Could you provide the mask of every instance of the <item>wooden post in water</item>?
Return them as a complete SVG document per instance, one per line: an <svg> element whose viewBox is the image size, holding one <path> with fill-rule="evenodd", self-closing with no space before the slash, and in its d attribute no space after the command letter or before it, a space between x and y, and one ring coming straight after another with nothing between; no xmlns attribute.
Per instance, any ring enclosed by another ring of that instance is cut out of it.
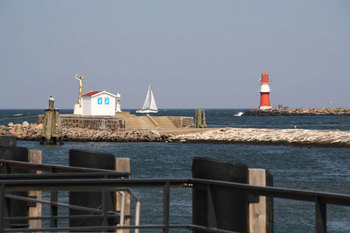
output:
<svg viewBox="0 0 350 233"><path fill-rule="evenodd" d="M46 111L45 112L43 121L43 125L42 134L40 140L40 144L44 144L45 140L47 144L56 144L58 141L62 146L63 142L62 131L60 117L59 110L54 108L54 98L50 96L49 101L49 108L44 110Z"/></svg>
<svg viewBox="0 0 350 233"><path fill-rule="evenodd" d="M41 164L42 162L42 151L40 150L29 150L28 153L28 162ZM40 203L35 203L35 206L31 207L29 207L28 213L28 217L41 217L42 215L42 204ZM30 220L28 221L29 227L30 229L37 228L41 228L42 226L42 220ZM28 196L34 198L38 200L42 200L42 191L28 191ZM37 174L41 174L41 171L36 171Z"/></svg>
<svg viewBox="0 0 350 233"><path fill-rule="evenodd" d="M207 127L206 123L205 110L203 109L197 109L195 113L195 128L205 128Z"/></svg>
<svg viewBox="0 0 350 233"><path fill-rule="evenodd" d="M202 114L202 120L201 118L202 123L202 127L200 128L207 128L206 120L205 111L204 109L201 110L202 112L201 116Z"/></svg>
<svg viewBox="0 0 350 233"><path fill-rule="evenodd" d="M199 128L200 126L200 111L197 109L195 113L195 128Z"/></svg>
<svg viewBox="0 0 350 233"><path fill-rule="evenodd" d="M249 203L248 218L248 222L249 232L260 233L271 233L274 231L273 210L273 197L259 196L259 202L255 203ZM248 171L248 181L250 185L263 186L273 186L273 178L271 174L267 170L263 169L259 169L249 168Z"/></svg>
<svg viewBox="0 0 350 233"><path fill-rule="evenodd" d="M115 161L115 167L116 171L121 172L130 172L130 158L116 158ZM116 192L115 210L117 211L121 211L122 207L122 198L123 196L120 191ZM128 192L124 192L125 196L125 215L130 215L130 195ZM119 229L114 232L123 233L129 233L130 231L130 229ZM130 218L127 218L123 224L125 226L129 226L130 224ZM121 223L119 223L118 226L121 226Z"/></svg>

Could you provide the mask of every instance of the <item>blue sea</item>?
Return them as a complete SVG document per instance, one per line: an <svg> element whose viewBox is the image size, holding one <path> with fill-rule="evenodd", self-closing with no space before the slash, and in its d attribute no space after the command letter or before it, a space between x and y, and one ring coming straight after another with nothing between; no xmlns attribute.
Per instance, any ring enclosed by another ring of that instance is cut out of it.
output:
<svg viewBox="0 0 350 233"><path fill-rule="evenodd" d="M18 141L18 145L26 147L30 149L43 151L43 163L68 165L68 151L73 148L103 152L113 154L117 157L131 157L132 178L186 178L191 177L192 157L200 156L242 163L251 168L266 168L274 177L274 186L298 189L350 194L350 148L306 147L234 144L189 144L167 143L136 143L88 142L67 142L62 146L40 146L38 142ZM247 116L234 116L238 113L248 109L206 109L206 118L208 127L266 128L294 128L317 129L350 130L350 116L263 116L259 117ZM315 207L312 203L274 198L274 224L275 232L315 232ZM162 189L153 188L151 189L134 189L135 194L141 199L141 224L158 224L162 222ZM170 223L176 224L185 223L191 223L192 199L191 189L173 188L170 194ZM327 205L328 232L350 232L350 207ZM44 110L0 110L0 125L6 125L10 122L17 123L25 121L32 123L36 122L38 114L42 114ZM169 109L160 111L157 115L195 116L195 109L179 110ZM60 110L61 114L72 113L72 110ZM162 232L154 230L143 231L144 232ZM170 232L186 232L184 229Z"/></svg>

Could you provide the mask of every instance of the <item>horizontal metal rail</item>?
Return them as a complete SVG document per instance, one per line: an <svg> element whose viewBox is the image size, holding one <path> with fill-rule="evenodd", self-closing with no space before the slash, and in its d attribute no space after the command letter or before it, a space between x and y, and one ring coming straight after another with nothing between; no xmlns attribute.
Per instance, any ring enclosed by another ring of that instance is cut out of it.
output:
<svg viewBox="0 0 350 233"><path fill-rule="evenodd" d="M53 206L63 207L76 210L88 212L96 214L101 214L103 213L102 210L98 209L85 207L74 205L57 202L48 201L42 200L37 200L32 198L24 197L16 195L9 194L5 194L6 199L7 198L11 198L17 200L25 201L29 202L33 202L37 203L46 204ZM119 213L115 212L108 212L111 214L115 214L119 216Z"/></svg>
<svg viewBox="0 0 350 233"><path fill-rule="evenodd" d="M65 227L49 228L45 228L44 230L39 228L25 229L20 229L21 232L43 232L41 231L50 232L62 232L75 231L100 232L105 230L126 229L136 229L137 228L135 226L91 226L87 227ZM176 224L167 225L169 229L177 229L198 230L202 230L207 232L218 233L236 233L238 232L214 228L210 227L206 227L197 225L190 224L186 225ZM159 224L158 224L150 225L142 225L138 226L137 229L163 229L167 226ZM18 229L5 228L4 231L7 232L18 232Z"/></svg>
<svg viewBox="0 0 350 233"><path fill-rule="evenodd" d="M51 165L43 164L32 163L19 161L9 160L0 159L0 166L9 166L12 168L19 168L31 170L36 170L52 172L56 173L63 172L103 172L120 174L121 177L126 177L130 176L130 173L126 172L119 172L110 170L93 168L76 167L72 166Z"/></svg>
<svg viewBox="0 0 350 233"><path fill-rule="evenodd" d="M322 198L323 201L329 204L350 206L350 195L325 192L308 191L302 190L263 186L257 186L246 184L231 182L213 180L197 179L187 178L189 179L69 179L71 180L63 179L41 180L4 180L0 181L6 188L7 191L27 191L31 190L54 191L85 191L96 192L96 190L105 191L117 190L121 187L148 187L163 186L167 184L171 186L190 187L190 185L214 185L231 188L236 191L265 196L297 200L314 202L316 197Z"/></svg>
<svg viewBox="0 0 350 233"><path fill-rule="evenodd" d="M95 218L93 219L100 218L104 218L104 216L102 215L60 215L58 216L51 216L25 217L4 217L4 220L41 220L60 219L73 219L90 218ZM114 215L106 214L107 218L116 218L120 216L118 215ZM131 218L131 215L125 215L126 218Z"/></svg>
<svg viewBox="0 0 350 233"><path fill-rule="evenodd" d="M128 173L115 172L111 172L109 169L109 172L94 172L90 173L86 172L80 172L58 173L46 173L40 174L30 173L8 174L0 174L0 183L2 179L3 180L23 180L24 177L27 180L35 180L33 179L39 180L60 179L85 179L89 178L93 179L108 178L124 178Z"/></svg>

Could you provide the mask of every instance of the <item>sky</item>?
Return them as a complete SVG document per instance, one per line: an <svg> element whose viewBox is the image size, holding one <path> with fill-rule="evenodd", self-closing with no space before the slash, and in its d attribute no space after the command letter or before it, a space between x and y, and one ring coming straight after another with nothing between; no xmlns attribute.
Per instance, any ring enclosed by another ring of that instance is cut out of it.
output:
<svg viewBox="0 0 350 233"><path fill-rule="evenodd" d="M293 108L316 107L350 107L350 0L340 0L246 1L240 0L107 0L0 0L0 109L17 108L43 109L48 107L48 96L55 97L55 108L72 109L78 97L80 83L73 77L77 74L83 76L83 93L95 90L104 90L114 94L120 92L122 109L141 108L150 83L159 108L254 108L259 106L259 79L263 71L269 73L271 92L270 96L273 107L279 104Z"/></svg>

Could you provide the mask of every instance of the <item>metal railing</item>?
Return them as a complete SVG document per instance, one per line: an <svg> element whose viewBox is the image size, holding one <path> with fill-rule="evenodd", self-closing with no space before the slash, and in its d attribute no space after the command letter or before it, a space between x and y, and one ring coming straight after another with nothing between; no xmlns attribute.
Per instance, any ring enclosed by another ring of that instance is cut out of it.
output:
<svg viewBox="0 0 350 233"><path fill-rule="evenodd" d="M4 190L4 198L9 199L16 200L28 203L28 206L39 203L43 205L49 205L50 211L50 216L30 217L7 217L4 212L5 205L5 199L0 204L1 210L0 228L0 232L7 232L18 231L20 227L24 228L28 227L28 224L15 224L16 230L3 228L5 227L4 221L17 221L40 220L50 220L50 227L57 230L58 220L61 219L69 219L80 218L88 219L95 218L93 219L100 218L104 221L110 218L117 218L119 215L119 223L123 224L126 218L130 218L131 216L125 214L126 192L136 201L135 213L136 217L135 222L135 226L139 225L140 207L140 201L130 189L126 188L119 188L114 190L122 195L122 200L121 211L109 211L104 214L104 209L89 208L82 206L73 205L65 203L58 202L58 190L50 190L50 200L38 200L31 197L8 194L12 191ZM78 167L71 167L56 165L47 165L0 159L0 165L3 171L11 172L12 168L37 171L52 172L52 173L37 174L33 173L5 174L0 174L0 184L3 185L2 181L11 181L22 180L30 183L34 180L44 180L48 182L55 179L68 180L80 180L90 178L90 179L113 178L118 179L129 178L130 174L129 172L123 172L101 169ZM58 216L58 207L88 212L90 214L82 215ZM104 202L104 195L102 195L102 202ZM37 230L40 231L47 231L47 229L43 230Z"/></svg>
<svg viewBox="0 0 350 233"><path fill-rule="evenodd" d="M10 160L0 159L0 165L1 167L10 168L20 168L35 171L45 171L55 173L64 173L73 172L75 173L80 172L95 173L100 172L105 173L112 174L121 178L126 178L130 176L130 172L119 172L111 170L93 168L77 167L72 166L52 165L42 164L26 162ZM14 174L9 175L13 177ZM0 178L1 179L3 173Z"/></svg>
<svg viewBox="0 0 350 233"><path fill-rule="evenodd" d="M332 204L346 206L350 206L350 195L344 195L324 192L306 191L291 189L272 187L255 186L246 184L230 182L188 178L190 179L123 179L105 176L99 177L93 177L93 175L100 176L101 174L98 173L94 174L86 174L86 177L81 177L81 174L76 174L76 177L70 177L66 174L32 174L19 180L17 175L0 175L0 232L18 232L18 229L5 228L4 222L12 219L4 216L4 209L5 198L20 198L17 196L13 196L8 192L19 191L39 190L50 192L68 192L72 191L87 192L105 192L118 191L122 187L132 188L133 187L159 187L163 189L163 208L162 213L163 217L162 224L119 226L110 226L104 225L93 227L57 227L57 219L62 218L73 218L81 216L57 216L57 212L46 217L36 217L35 219L48 219L52 221L56 220L56 224L52 224L50 227L37 229L20 229L21 232L43 232L74 231L106 231L116 229L161 229L166 233L171 229L176 229L199 230L207 232L227 233L232 231L210 227L200 226L192 224L170 224L169 218L170 214L170 188L175 187L180 187L189 188L201 186L206 187L210 190L213 186L220 187L225 187L235 191L252 195L262 196L312 202L315 203L315 222L316 232L327 232L327 205ZM92 209L85 210L99 214L92 216L104 219L115 217L116 213L106 212L107 208L104 204L100 210ZM52 200L44 204L60 206L70 208L83 208L85 207L71 206L58 203ZM25 201L39 202L38 200L30 199ZM26 217L20 219L34 219Z"/></svg>

